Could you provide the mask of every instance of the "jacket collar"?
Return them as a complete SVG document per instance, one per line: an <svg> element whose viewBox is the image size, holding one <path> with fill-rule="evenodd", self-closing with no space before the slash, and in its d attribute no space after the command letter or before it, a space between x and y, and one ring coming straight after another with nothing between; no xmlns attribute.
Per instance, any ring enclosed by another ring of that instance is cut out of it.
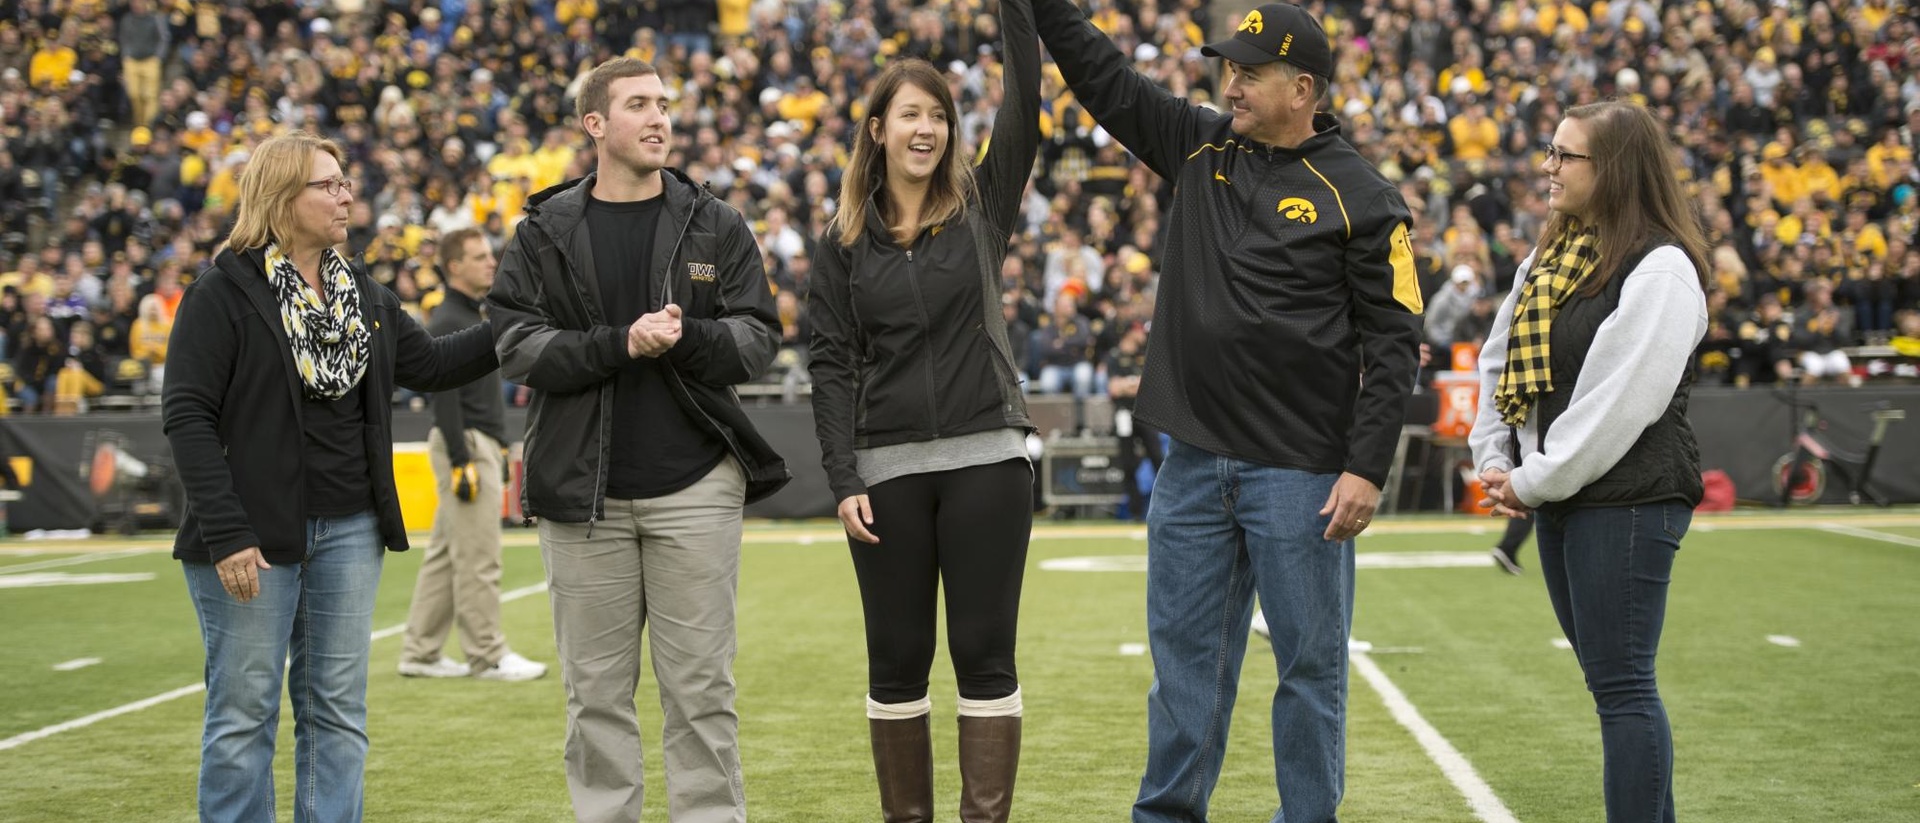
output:
<svg viewBox="0 0 1920 823"><path fill-rule="evenodd" d="M1315 154L1342 139L1339 120L1331 114L1317 111L1312 122L1314 134L1295 148L1286 148L1249 140L1249 143L1275 155L1288 156L1303 156Z"/></svg>
<svg viewBox="0 0 1920 823"><path fill-rule="evenodd" d="M556 185L533 195L528 201L528 217L559 242L583 221L589 195L597 179L597 171L582 177ZM664 168L662 174L667 213L679 219L713 195L679 169Z"/></svg>

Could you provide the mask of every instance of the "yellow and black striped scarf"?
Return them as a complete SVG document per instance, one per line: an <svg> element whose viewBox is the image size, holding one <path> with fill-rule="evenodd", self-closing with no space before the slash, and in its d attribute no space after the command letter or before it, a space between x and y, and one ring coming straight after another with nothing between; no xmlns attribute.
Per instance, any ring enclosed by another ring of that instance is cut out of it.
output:
<svg viewBox="0 0 1920 823"><path fill-rule="evenodd" d="M1578 284L1593 272L1598 262L1597 237L1593 229L1572 221L1536 261L1529 274L1516 306L1509 337L1506 363L1493 397L1504 422L1512 426L1522 425L1539 395L1553 391L1549 351L1549 341L1552 322L1559 309Z"/></svg>

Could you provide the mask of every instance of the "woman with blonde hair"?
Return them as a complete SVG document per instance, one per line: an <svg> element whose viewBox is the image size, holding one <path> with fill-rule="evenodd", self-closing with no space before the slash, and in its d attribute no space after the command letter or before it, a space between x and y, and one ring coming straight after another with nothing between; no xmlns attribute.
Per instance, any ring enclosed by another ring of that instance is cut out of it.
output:
<svg viewBox="0 0 1920 823"><path fill-rule="evenodd" d="M206 699L197 800L202 821L271 821L275 808L272 766L284 674L294 714L296 821L360 821L364 773L367 749L365 696L373 607L384 551L408 548L392 471L391 398L396 384L420 391L453 389L497 367L487 326L435 340L402 310L398 299L336 247L345 241L355 184L343 174L340 146L308 132L291 132L260 143L239 181L238 213L233 233L183 297L166 352L163 423L186 494L186 513L172 553L182 564L204 639Z"/></svg>
<svg viewBox="0 0 1920 823"><path fill-rule="evenodd" d="M1541 572L1556 616L1576 654L1599 715L1604 757L1604 796L1608 823L1672 823L1672 736L1654 674L1674 557L1703 493L1697 444L1687 417L1692 352L1706 331L1707 244L1670 160L1665 129L1644 106L1618 100L1571 107L1544 152L1551 215L1496 319L1480 357L1480 411L1469 440L1495 515L1535 518Z"/></svg>
<svg viewBox="0 0 1920 823"><path fill-rule="evenodd" d="M139 300L137 317L132 324L129 336L130 356L147 364L149 385L156 387L162 385L168 345L173 323L161 298L155 294L149 294Z"/></svg>

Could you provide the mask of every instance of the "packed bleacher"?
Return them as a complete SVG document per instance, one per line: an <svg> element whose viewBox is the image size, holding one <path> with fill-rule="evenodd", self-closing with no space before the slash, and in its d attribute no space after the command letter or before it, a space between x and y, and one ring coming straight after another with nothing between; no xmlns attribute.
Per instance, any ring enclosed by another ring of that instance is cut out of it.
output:
<svg viewBox="0 0 1920 823"><path fill-rule="evenodd" d="M808 257L832 211L864 87L889 58L919 56L948 71L970 143L987 135L1000 98L996 2L875 0L535 0L248 0L0 0L0 386L16 414L151 405L164 378L167 334L182 291L226 234L250 146L284 129L318 130L343 144L356 185L349 245L379 280L424 314L437 302L436 237L471 224L502 246L533 193L591 170L593 149L571 116L573 91L591 66L622 53L656 63L676 96L674 163L746 214L757 230L789 345L764 384L792 395L804 388ZM1365 0L1310 4L1334 37L1338 67L1327 106L1412 205L1430 345L1479 342L1547 215L1539 150L1568 106L1615 96L1642 100L1669 124L1712 242L1712 328L1696 359L1704 383L1920 378L1920 174L1920 36L1910 9L1896 0L1651 2ZM1165 186L1076 107L1056 73L1043 79L1042 148L1021 231L1003 272L1005 312L1032 391L1100 396L1120 339L1151 320ZM1219 71L1198 49L1239 13L1201 0L1094 0L1080 5L1146 72L1174 93L1212 104Z"/></svg>

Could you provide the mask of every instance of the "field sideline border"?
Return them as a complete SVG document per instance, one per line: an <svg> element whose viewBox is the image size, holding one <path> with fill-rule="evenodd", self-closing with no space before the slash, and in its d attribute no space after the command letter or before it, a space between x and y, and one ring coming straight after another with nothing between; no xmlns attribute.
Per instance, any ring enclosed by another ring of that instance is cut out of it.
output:
<svg viewBox="0 0 1920 823"><path fill-rule="evenodd" d="M1838 528L1920 527L1920 506L1862 512L1846 506L1788 512L1757 510L1698 515L1693 522L1692 531L1805 529L1835 532ZM171 551L171 537L156 534L131 538L96 536L82 539L32 540L10 538L0 543L0 555L102 552ZM1376 521L1361 537L1442 534L1488 534L1504 528L1504 520L1457 515L1389 518ZM749 521L742 538L745 544L840 543L844 538L836 522L823 519L806 521ZM1033 540L1112 539L1146 539L1145 524L1121 522L1081 523L1040 520L1034 524ZM510 547L531 547L538 544L535 529L504 529L503 544ZM417 545L425 544L427 532L414 532L409 535Z"/></svg>

